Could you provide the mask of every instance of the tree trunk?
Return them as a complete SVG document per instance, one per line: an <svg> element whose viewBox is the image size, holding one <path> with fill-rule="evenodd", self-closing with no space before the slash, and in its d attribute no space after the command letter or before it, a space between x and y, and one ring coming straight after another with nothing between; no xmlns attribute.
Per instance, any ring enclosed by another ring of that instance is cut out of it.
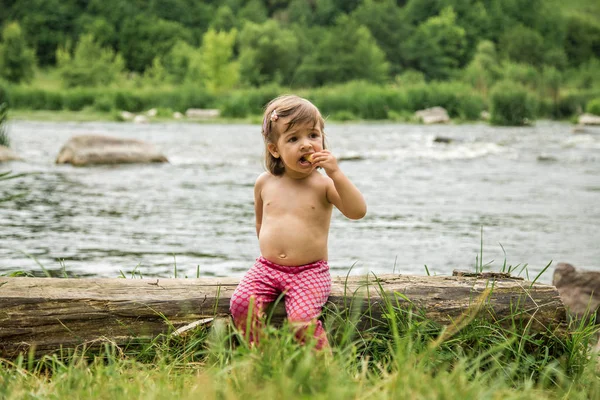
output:
<svg viewBox="0 0 600 400"><path fill-rule="evenodd" d="M71 348L82 345L92 346L106 340L121 346L135 340L147 340L204 318L229 315L229 301L238 281L231 278L189 279L94 279L26 278L0 277L0 357L10 358L33 347L37 354L49 353L61 348ZM458 324L475 317L534 332L542 332L559 327L566 321L565 309L555 287L492 274L481 276L463 276L413 276L397 275L334 277L329 306L342 313L359 304L365 315L362 323L370 326L385 323L381 315L391 303L396 308L409 309L438 324ZM274 309L273 320L282 320L286 313L281 305Z"/></svg>

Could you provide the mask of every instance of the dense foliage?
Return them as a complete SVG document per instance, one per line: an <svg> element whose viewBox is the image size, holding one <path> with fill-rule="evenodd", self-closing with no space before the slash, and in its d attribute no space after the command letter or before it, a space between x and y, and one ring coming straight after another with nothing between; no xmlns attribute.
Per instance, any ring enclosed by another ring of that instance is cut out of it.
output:
<svg viewBox="0 0 600 400"><path fill-rule="evenodd" d="M8 99L5 90L0 83L0 145L8 147L10 146L10 140L8 134L6 125L8 109Z"/></svg>
<svg viewBox="0 0 600 400"><path fill-rule="evenodd" d="M147 88L164 91L185 86L208 92L209 96L272 85L295 90L343 84L358 81L390 87L406 87L405 83L446 81L463 82L487 103L491 88L500 81L509 80L519 84L539 99L538 115L562 118L584 109L590 97L597 97L600 90L600 5L592 0L428 0L203 0L5 0L0 11L0 24L3 30L0 46L0 79L22 86L33 79L36 89L40 87L33 68L37 67L38 74L58 71L59 88L90 87L136 90ZM55 91L44 90L42 97L53 97L52 109L60 108ZM573 107L561 105L569 95L577 97ZM104 96L104 109L116 106Z"/></svg>

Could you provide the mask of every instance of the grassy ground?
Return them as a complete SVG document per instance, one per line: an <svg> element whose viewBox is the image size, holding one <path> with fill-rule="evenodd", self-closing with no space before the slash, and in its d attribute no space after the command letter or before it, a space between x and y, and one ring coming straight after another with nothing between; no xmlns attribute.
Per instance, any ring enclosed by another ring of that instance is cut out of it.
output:
<svg viewBox="0 0 600 400"><path fill-rule="evenodd" d="M201 327L184 337L164 336L142 347L122 348L107 344L93 353L63 357L55 355L36 360L25 355L15 360L0 361L0 398L5 399L192 399L363 399L600 399L600 382L597 356L592 354L589 346L595 334L594 324L571 324L568 336L530 336L522 330L474 320L457 332L451 332L389 304L386 312L387 329L356 329L358 319L328 311L325 320L333 344L331 352L315 352L311 343L299 345L287 327L267 328L258 346L251 346L231 328L227 320L219 320L211 327Z"/></svg>

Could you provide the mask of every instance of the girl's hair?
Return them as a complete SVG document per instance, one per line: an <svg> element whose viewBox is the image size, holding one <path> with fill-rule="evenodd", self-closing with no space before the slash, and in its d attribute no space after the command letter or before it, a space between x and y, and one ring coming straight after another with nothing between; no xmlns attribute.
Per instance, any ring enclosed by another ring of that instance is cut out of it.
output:
<svg viewBox="0 0 600 400"><path fill-rule="evenodd" d="M262 133L265 144L265 166L268 171L276 176L283 175L285 168L281 158L274 158L266 147L271 143L276 144L278 139L281 134L286 132L297 124L302 124L311 123L314 127L318 125L323 135L323 148L326 149L324 127L324 120L316 106L306 99L293 95L282 95L269 102L265 108L263 118ZM286 118L289 117L289 122L283 124L280 118Z"/></svg>

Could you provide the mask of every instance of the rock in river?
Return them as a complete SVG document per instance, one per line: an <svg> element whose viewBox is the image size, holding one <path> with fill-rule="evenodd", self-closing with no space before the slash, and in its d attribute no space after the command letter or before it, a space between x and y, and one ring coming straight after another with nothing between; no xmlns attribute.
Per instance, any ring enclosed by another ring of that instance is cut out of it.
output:
<svg viewBox="0 0 600 400"><path fill-rule="evenodd" d="M16 160L20 160L20 157L10 149L6 146L0 145L0 162L11 161Z"/></svg>
<svg viewBox="0 0 600 400"><path fill-rule="evenodd" d="M151 144L139 140L131 139L125 139L99 135L80 135L73 137L63 146L58 155L56 161L57 164L69 163L75 166L82 166L102 164L142 163L165 162L169 160Z"/></svg>

